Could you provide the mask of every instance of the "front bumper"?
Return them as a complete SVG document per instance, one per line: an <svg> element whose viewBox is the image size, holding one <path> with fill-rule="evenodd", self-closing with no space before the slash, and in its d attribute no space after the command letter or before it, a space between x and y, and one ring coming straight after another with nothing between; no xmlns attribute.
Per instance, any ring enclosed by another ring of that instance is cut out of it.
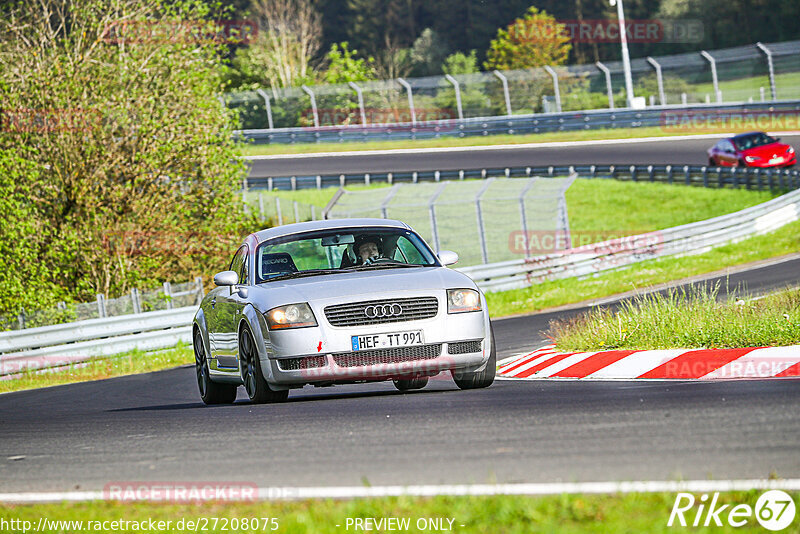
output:
<svg viewBox="0 0 800 534"><path fill-rule="evenodd" d="M281 331L271 331L266 337L266 358L261 358L266 380L274 384L291 385L326 382L345 382L419 376L430 376L446 370L478 368L488 360L491 348L488 315L483 297L483 311L454 314L447 313L444 295L437 295L439 302L437 316L427 319L358 326L334 327L326 319L324 312L325 303L311 304L319 326ZM352 336L405 332L422 330L423 345L403 348L380 348L353 352Z"/></svg>

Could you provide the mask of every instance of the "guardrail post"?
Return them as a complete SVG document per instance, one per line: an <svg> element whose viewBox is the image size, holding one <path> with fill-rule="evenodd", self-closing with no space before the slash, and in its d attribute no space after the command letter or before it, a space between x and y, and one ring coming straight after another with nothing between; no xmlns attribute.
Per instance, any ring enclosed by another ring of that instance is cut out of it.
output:
<svg viewBox="0 0 800 534"><path fill-rule="evenodd" d="M708 188L709 186L708 173L708 169L706 166L702 166L701 169L703 184L704 188ZM688 172L688 166L685 166L686 172Z"/></svg>
<svg viewBox="0 0 800 534"><path fill-rule="evenodd" d="M629 169L631 177L631 181L636 182L637 180L637 169L635 165L631 165Z"/></svg>
<svg viewBox="0 0 800 534"><path fill-rule="evenodd" d="M268 94L260 88L255 91L264 99L268 122L268 130L274 130L273 118L270 99Z"/></svg>
<svg viewBox="0 0 800 534"><path fill-rule="evenodd" d="M673 170L671 165L667 165L666 168L667 178L668 184L672 185L674 181L673 178Z"/></svg>
<svg viewBox="0 0 800 534"><path fill-rule="evenodd" d="M361 123L364 127L368 125L365 111L363 95L362 89L354 82L350 81L348 83L351 88L356 92L358 101L361 118Z"/></svg>
<svg viewBox="0 0 800 534"><path fill-rule="evenodd" d="M655 69L657 78L658 89L659 93L659 99L661 106L666 105L666 100L664 90L663 82L661 65L652 57L648 56L646 59Z"/></svg>
<svg viewBox="0 0 800 534"><path fill-rule="evenodd" d="M508 81L505 75L498 70L493 71L494 76L500 80L502 84L507 116L512 117L512 110L510 100L510 96L508 84Z"/></svg>
<svg viewBox="0 0 800 534"><path fill-rule="evenodd" d="M320 126L317 105L314 92L311 88L304 84L301 88L309 97L312 108L312 112L314 121L314 125L317 129Z"/></svg>
<svg viewBox="0 0 800 534"><path fill-rule="evenodd" d="M654 169L653 165L648 165L647 170L648 168L648 175L650 183L655 181Z"/></svg>
<svg viewBox="0 0 800 534"><path fill-rule="evenodd" d="M685 185L691 185L691 174L690 169L688 165L684 166L685 181Z"/></svg>
<svg viewBox="0 0 800 534"><path fill-rule="evenodd" d="M203 281L202 277L198 276L199 277L195 277L195 282L197 289L197 300L196 304L199 306L201 304L204 294Z"/></svg>
<svg viewBox="0 0 800 534"><path fill-rule="evenodd" d="M98 315L101 319L107 317L106 313L105 298L103 294L96 294L96 298L98 310Z"/></svg>
<svg viewBox="0 0 800 534"><path fill-rule="evenodd" d="M163 292L165 297L166 305L167 309L173 309L171 285L170 282L164 282L163 287Z"/></svg>
<svg viewBox="0 0 800 534"><path fill-rule="evenodd" d="M131 297L133 312L135 314L141 314L141 305L140 301L139 292L137 288L132 288L130 294L131 292Z"/></svg>
<svg viewBox="0 0 800 534"><path fill-rule="evenodd" d="M495 178L488 178L480 190L475 197L476 212L479 236L483 262L484 264L488 264L488 252L481 206L481 197Z"/></svg>
<svg viewBox="0 0 800 534"><path fill-rule="evenodd" d="M610 70L602 63L598 61L596 65L601 72L603 72L605 79L606 83L606 87L609 104L609 109L613 110L614 108L613 90L611 80Z"/></svg>
<svg viewBox="0 0 800 534"><path fill-rule="evenodd" d="M772 52L761 42L757 42L756 46L766 55L768 67L769 77L772 100L777 100L777 94L775 80L774 68Z"/></svg>
<svg viewBox="0 0 800 534"><path fill-rule="evenodd" d="M463 119L463 115L461 95L459 82L452 76L449 74L445 74L445 78L452 84L454 88L458 115L459 119Z"/></svg>
<svg viewBox="0 0 800 534"><path fill-rule="evenodd" d="M709 62L711 70L713 88L717 99L717 103L722 103L722 96L721 92L719 88L718 78L715 59L706 50L700 51L701 56Z"/></svg>
<svg viewBox="0 0 800 534"><path fill-rule="evenodd" d="M543 68L550 74L553 80L554 94L556 102L556 106L557 112L561 112L562 110L560 93L559 86L558 76L556 72L553 68L546 64Z"/></svg>
<svg viewBox="0 0 800 534"><path fill-rule="evenodd" d="M412 125L416 125L416 116L415 112L413 96L412 92L412 88L406 80L402 78L397 78L398 83L405 88L407 94L408 102Z"/></svg>

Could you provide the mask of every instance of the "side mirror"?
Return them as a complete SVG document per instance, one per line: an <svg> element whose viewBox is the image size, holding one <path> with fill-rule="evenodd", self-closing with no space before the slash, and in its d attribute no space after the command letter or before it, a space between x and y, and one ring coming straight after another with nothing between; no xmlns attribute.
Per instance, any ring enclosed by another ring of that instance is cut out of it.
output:
<svg viewBox="0 0 800 534"><path fill-rule="evenodd" d="M458 254L452 251L443 250L439 252L438 256L441 263L446 266L456 264L459 259Z"/></svg>
<svg viewBox="0 0 800 534"><path fill-rule="evenodd" d="M234 271L223 271L214 275L214 283L218 286L235 286L238 282L238 274Z"/></svg>

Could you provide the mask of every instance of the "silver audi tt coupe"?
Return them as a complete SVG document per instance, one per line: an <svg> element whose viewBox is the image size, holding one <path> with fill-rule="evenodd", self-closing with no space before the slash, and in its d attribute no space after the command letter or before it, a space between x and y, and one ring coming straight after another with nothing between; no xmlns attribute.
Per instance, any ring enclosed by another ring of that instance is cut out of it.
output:
<svg viewBox="0 0 800 534"><path fill-rule="evenodd" d="M253 403L284 401L292 388L391 380L400 391L423 388L429 377L448 370L460 389L488 387L494 380L496 363L495 346L484 296L470 278L445 266L458 262L455 252L443 251L437 256L417 233L403 222L380 219L340 219L279 226L249 235L233 257L229 269L214 276L216 287L204 298L192 324L198 388L205 404L232 403L241 384Z"/></svg>

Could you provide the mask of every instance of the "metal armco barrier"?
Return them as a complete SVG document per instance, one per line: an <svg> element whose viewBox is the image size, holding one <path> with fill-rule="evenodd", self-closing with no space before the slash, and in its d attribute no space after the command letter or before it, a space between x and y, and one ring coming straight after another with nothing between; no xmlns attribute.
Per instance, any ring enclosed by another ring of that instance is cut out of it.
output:
<svg viewBox="0 0 800 534"><path fill-rule="evenodd" d="M358 125L241 130L234 132L234 137L255 143L284 144L427 139L445 137L485 136L499 134L522 134L614 128L659 127L676 132L693 133L698 127L717 128L724 119L726 124L742 124L749 120L759 124L759 113L773 115L764 129L771 130L796 129L800 120L800 100L782 100L767 102L724 104L698 104L674 106L655 106L644 109L608 109L508 116L437 120L433 121L364 126Z"/></svg>
<svg viewBox="0 0 800 534"><path fill-rule="evenodd" d="M616 165L574 165L442 170L348 174L339 174L304 176L280 176L261 178L248 178L246 183L248 190L291 190L382 183L387 184L429 182L449 180L480 179L495 177L566 176L576 173L579 178L594 178L690 185L713 188L736 187L761 190L768 189L787 190L800 188L800 170L781 168L760 169L756 168L718 167L687 165L642 165L620 164Z"/></svg>
<svg viewBox="0 0 800 534"><path fill-rule="evenodd" d="M95 357L112 355L133 350L151 350L175 346L179 342L191 342L191 322L197 310L196 305L182 308L111 317L0 333L0 375L12 374L28 369L43 369L87 360Z"/></svg>
<svg viewBox="0 0 800 534"><path fill-rule="evenodd" d="M800 191L794 191L767 202L730 214L669 229L592 244L557 253L506 262L456 269L471 277L486 293L526 287L542 281L589 275L652 259L670 256L701 253L721 244L737 241L775 230L787 224L800 219Z"/></svg>

